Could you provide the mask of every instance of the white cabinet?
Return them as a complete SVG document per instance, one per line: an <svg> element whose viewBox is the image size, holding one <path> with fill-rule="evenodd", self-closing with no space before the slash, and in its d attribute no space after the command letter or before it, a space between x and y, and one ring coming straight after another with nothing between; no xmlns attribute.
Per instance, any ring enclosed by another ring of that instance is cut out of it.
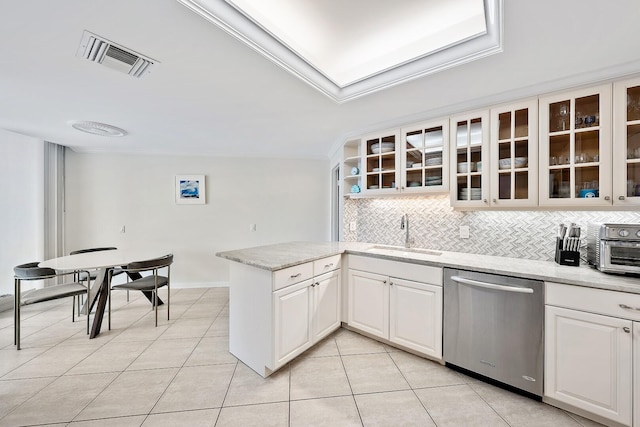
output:
<svg viewBox="0 0 640 427"><path fill-rule="evenodd" d="M545 396L563 402L613 421L631 426L632 366L632 335L624 330L631 330L632 321L575 310L546 306L546 337Z"/></svg>
<svg viewBox="0 0 640 427"><path fill-rule="evenodd" d="M436 358L440 358L442 354L442 287L433 285L394 278L390 278L389 287L389 340L392 342Z"/></svg>
<svg viewBox="0 0 640 427"><path fill-rule="evenodd" d="M438 268L350 255L349 262L348 287L348 323L350 327L398 345L437 359L442 359L442 269Z"/></svg>
<svg viewBox="0 0 640 427"><path fill-rule="evenodd" d="M611 137L611 84L607 84L578 90L541 97L539 101L540 111L540 206L609 206L612 202Z"/></svg>
<svg viewBox="0 0 640 427"><path fill-rule="evenodd" d="M312 331L313 329L312 342L314 343L320 340L341 326L341 298L340 271L333 271L314 278L315 282L312 286Z"/></svg>
<svg viewBox="0 0 640 427"><path fill-rule="evenodd" d="M638 381L638 321L640 317L640 295L550 283L546 283L545 330L545 384L544 401L601 422L613 421L627 426L638 425L638 405L633 396L638 396L640 392ZM632 424L635 416L636 422Z"/></svg>
<svg viewBox="0 0 640 427"><path fill-rule="evenodd" d="M360 140L348 140L343 147L343 156L344 194L350 196L375 196L379 195L444 192L448 191L449 125L448 117L405 126L403 129L392 129L363 136Z"/></svg>
<svg viewBox="0 0 640 427"><path fill-rule="evenodd" d="M400 171L401 175L400 186L400 191L404 193L423 193L446 192L449 188L449 119L445 118L404 126L401 131L401 158Z"/></svg>
<svg viewBox="0 0 640 427"><path fill-rule="evenodd" d="M630 207L640 205L640 77L615 82L613 88L614 92L613 97L614 102L613 117L614 122L613 127L613 204Z"/></svg>
<svg viewBox="0 0 640 427"><path fill-rule="evenodd" d="M451 152L450 165L450 198L452 206L470 208L489 207L489 110L484 110L450 117L450 148Z"/></svg>
<svg viewBox="0 0 640 427"><path fill-rule="evenodd" d="M333 271L314 278L279 290L273 293L274 303L275 335L275 365L279 367L307 349L340 326L340 271Z"/></svg>
<svg viewBox="0 0 640 427"><path fill-rule="evenodd" d="M363 169L362 173L364 178L362 180L364 187L361 192L366 195L372 195L393 194L399 191L399 176L400 134L400 129L395 129L368 135L362 137L361 150L364 156L362 161Z"/></svg>
<svg viewBox="0 0 640 427"><path fill-rule="evenodd" d="M388 338L389 312L388 308L389 304L389 294L387 286L388 282L388 276L356 270L350 269L348 283L348 299L349 303L348 310L348 324L353 327L372 335L383 338Z"/></svg>
<svg viewBox="0 0 640 427"><path fill-rule="evenodd" d="M321 339L341 326L341 254L301 264L272 272L240 263L231 263L229 346L230 352L260 375L266 377L309 348Z"/></svg>
<svg viewBox="0 0 640 427"><path fill-rule="evenodd" d="M633 335L634 347L633 351L634 355L634 361L633 365L634 375L633 385L634 405L633 409L634 417L633 426L640 427L640 322L634 322L633 329Z"/></svg>
<svg viewBox="0 0 640 427"><path fill-rule="evenodd" d="M537 99L498 106L491 108L490 181L491 207L532 207L538 205L538 103Z"/></svg>
<svg viewBox="0 0 640 427"><path fill-rule="evenodd" d="M274 303L275 333L275 365L279 366L285 363L296 355L301 353L312 345L312 290L313 280L308 280L301 283L281 289L273 293Z"/></svg>

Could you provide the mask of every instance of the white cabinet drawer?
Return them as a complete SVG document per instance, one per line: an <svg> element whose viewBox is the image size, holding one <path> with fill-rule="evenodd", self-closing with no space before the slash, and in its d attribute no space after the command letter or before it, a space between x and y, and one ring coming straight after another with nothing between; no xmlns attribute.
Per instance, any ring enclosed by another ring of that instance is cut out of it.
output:
<svg viewBox="0 0 640 427"><path fill-rule="evenodd" d="M279 270L273 272L273 291L277 290L311 278L313 277L313 265L312 261L307 263L301 264Z"/></svg>
<svg viewBox="0 0 640 427"><path fill-rule="evenodd" d="M546 304L616 317L633 320L640 321L640 294L634 294L576 286L561 284L550 282L545 282L545 296Z"/></svg>
<svg viewBox="0 0 640 427"><path fill-rule="evenodd" d="M336 255L317 260L313 262L313 275L317 276L324 273L335 270L341 267L341 254Z"/></svg>

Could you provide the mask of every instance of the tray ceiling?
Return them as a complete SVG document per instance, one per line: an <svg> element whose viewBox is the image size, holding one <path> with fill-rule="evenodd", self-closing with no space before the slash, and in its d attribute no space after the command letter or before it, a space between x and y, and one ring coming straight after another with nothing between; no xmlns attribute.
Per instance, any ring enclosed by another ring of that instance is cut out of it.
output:
<svg viewBox="0 0 640 427"><path fill-rule="evenodd" d="M336 0L319 1L309 0L274 0L267 2L255 0L179 0L178 1L336 101L343 102L419 77L449 68L502 51L502 3L498 0L398 0L393 2L383 1L352 0L348 2Z"/></svg>

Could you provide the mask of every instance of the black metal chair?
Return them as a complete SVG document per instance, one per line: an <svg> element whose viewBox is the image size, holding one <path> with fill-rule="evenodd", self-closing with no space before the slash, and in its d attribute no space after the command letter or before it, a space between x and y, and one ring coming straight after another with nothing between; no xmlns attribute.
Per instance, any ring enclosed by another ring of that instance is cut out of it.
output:
<svg viewBox="0 0 640 427"><path fill-rule="evenodd" d="M126 274L133 273L151 272L151 275L144 276L126 283L111 286L111 279L113 275L109 272L108 280L109 292L109 305L108 309L109 315L109 330L111 327L111 290L134 290L146 292L152 292L152 302L155 313L155 325L157 328L158 320L158 297L157 292L159 288L166 286L168 290L167 299L167 320L170 320L170 267L173 262L173 254L169 254L161 257L149 260L133 262L121 268ZM167 271L166 277L158 274L159 270L166 267Z"/></svg>
<svg viewBox="0 0 640 427"><path fill-rule="evenodd" d="M38 262L34 262L19 265L14 268L14 343L20 351L20 309L21 305L28 305L51 300L73 296L72 307L72 322L75 322L75 302L77 296L89 294L90 280L86 280L86 286L78 281L53 285L31 290L22 295L21 286L21 281L41 280L70 275L76 276L77 272L57 273L54 269L48 268L38 267ZM87 314L87 333L89 333L89 317ZM83 273L89 277L89 272L85 271Z"/></svg>

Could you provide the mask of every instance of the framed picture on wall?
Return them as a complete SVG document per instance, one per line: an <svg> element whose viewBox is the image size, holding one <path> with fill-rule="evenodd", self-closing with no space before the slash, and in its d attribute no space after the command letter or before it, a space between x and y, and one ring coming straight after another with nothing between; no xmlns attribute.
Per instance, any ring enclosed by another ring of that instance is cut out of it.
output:
<svg viewBox="0 0 640 427"><path fill-rule="evenodd" d="M206 204L205 194L206 196L205 175L176 175L175 182L175 200L176 204Z"/></svg>

